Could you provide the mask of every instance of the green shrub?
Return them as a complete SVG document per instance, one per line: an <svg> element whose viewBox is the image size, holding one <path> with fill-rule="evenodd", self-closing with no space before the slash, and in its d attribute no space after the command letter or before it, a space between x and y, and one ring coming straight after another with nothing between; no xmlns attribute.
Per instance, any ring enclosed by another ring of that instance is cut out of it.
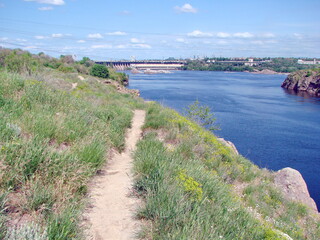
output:
<svg viewBox="0 0 320 240"><path fill-rule="evenodd" d="M75 70L73 67L69 66L66 66L63 65L59 66L58 70L64 73L68 73L75 72Z"/></svg>
<svg viewBox="0 0 320 240"><path fill-rule="evenodd" d="M90 75L102 78L108 78L109 74L109 72L106 66L97 64L95 64L95 66L94 64L90 70Z"/></svg>
<svg viewBox="0 0 320 240"><path fill-rule="evenodd" d="M220 130L219 129L215 124L216 119L208 106L200 105L199 101L197 99L194 103L189 105L185 110L187 114L187 117L194 121L200 125L207 128L212 131L216 130Z"/></svg>
<svg viewBox="0 0 320 240"><path fill-rule="evenodd" d="M39 69L39 62L35 59L33 58L31 54L27 52L23 52L18 54L17 51L12 51L10 54L5 57L5 65L6 69L10 72L18 73L22 73L30 75L35 72Z"/></svg>

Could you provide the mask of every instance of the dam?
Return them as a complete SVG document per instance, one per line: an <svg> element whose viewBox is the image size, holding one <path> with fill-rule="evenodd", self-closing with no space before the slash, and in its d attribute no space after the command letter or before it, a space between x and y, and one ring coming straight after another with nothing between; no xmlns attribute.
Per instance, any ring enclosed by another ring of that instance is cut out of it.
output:
<svg viewBox="0 0 320 240"><path fill-rule="evenodd" d="M121 71L129 69L146 70L148 69L153 70L178 70L186 64L186 61L178 60L169 61L163 60L164 61L158 60L143 60L139 61L98 61L94 62L97 64L101 64L110 67L112 67L117 70L121 70Z"/></svg>

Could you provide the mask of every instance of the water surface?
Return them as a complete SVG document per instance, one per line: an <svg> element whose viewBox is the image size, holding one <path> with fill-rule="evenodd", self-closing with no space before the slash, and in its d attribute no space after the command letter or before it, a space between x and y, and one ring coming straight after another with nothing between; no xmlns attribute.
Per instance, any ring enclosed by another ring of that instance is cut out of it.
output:
<svg viewBox="0 0 320 240"><path fill-rule="evenodd" d="M170 74L146 75L142 74L130 75L130 88L139 89L142 97L148 100L154 100L181 112L186 106L198 99L202 103L210 106L217 118L217 122L222 130L216 132L216 134L234 143L241 154L249 159L259 166L274 170L278 170L285 167L291 167L300 171L307 183L310 193L320 209L320 156L319 152L320 128L320 98L316 98L305 95L297 95L289 93L280 87L286 76L282 75L262 75L247 73L213 72L187 71L176 71Z"/></svg>

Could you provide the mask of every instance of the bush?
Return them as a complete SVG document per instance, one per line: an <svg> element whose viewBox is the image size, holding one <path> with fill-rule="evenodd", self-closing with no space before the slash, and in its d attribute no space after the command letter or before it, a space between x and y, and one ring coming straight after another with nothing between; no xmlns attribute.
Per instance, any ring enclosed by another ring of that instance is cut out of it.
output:
<svg viewBox="0 0 320 240"><path fill-rule="evenodd" d="M207 127L210 131L219 130L219 127L215 125L216 117L215 119L213 113L210 112L210 108L207 106L200 105L199 101L197 99L193 104L189 105L185 110L189 119L193 120L197 123L204 127Z"/></svg>
<svg viewBox="0 0 320 240"><path fill-rule="evenodd" d="M95 64L95 66L94 64L90 71L90 75L103 78L108 78L109 74L109 72L106 66L102 65Z"/></svg>
<svg viewBox="0 0 320 240"><path fill-rule="evenodd" d="M59 66L58 70L64 73L70 73L75 72L75 69L73 67L61 65L62 66Z"/></svg>

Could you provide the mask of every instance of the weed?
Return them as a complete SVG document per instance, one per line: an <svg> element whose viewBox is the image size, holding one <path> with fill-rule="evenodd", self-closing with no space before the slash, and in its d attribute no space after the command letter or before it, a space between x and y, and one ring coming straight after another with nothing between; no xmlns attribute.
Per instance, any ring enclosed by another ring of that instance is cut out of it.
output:
<svg viewBox="0 0 320 240"><path fill-rule="evenodd" d="M28 193L27 196L27 208L31 210L32 211L36 211L40 210L43 212L47 212L51 210L55 201L53 194L54 190L53 191L53 186L47 186L39 181L34 182L30 182L31 188Z"/></svg>
<svg viewBox="0 0 320 240"><path fill-rule="evenodd" d="M9 229L7 234L4 239L9 240L44 240L48 239L46 231L43 231L40 226L35 223L28 223L30 224L23 225L17 228L15 227Z"/></svg>
<svg viewBox="0 0 320 240"><path fill-rule="evenodd" d="M203 196L203 191L200 184L191 177L187 175L185 170L180 170L177 175L177 179L184 189L184 190L190 197L192 201L201 201Z"/></svg>
<svg viewBox="0 0 320 240"><path fill-rule="evenodd" d="M48 221L47 234L47 239L52 240L64 240L75 239L81 235L78 228L77 227L77 217L79 213L74 209L70 208L68 210L64 210L62 213L58 214L53 214L49 217Z"/></svg>

